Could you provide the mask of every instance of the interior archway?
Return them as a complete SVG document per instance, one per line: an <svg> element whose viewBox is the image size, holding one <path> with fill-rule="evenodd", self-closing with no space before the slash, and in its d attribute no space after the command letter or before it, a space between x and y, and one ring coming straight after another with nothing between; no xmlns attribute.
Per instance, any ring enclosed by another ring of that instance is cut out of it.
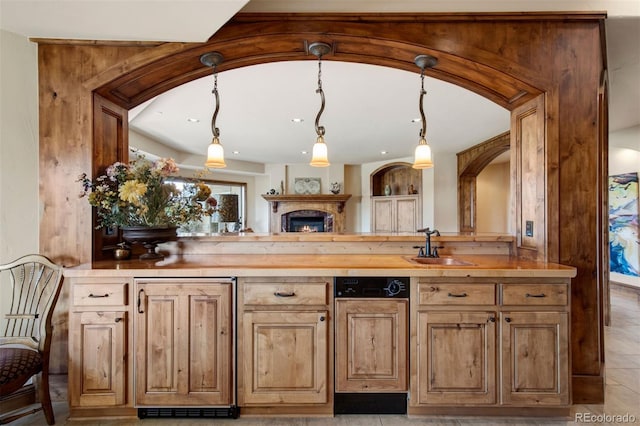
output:
<svg viewBox="0 0 640 426"><path fill-rule="evenodd" d="M477 177L494 159L510 149L510 132L506 132L489 140L479 144L469 149L457 154L458 158L458 205L459 225L460 231L467 232L471 232L476 231L477 219Z"/></svg>

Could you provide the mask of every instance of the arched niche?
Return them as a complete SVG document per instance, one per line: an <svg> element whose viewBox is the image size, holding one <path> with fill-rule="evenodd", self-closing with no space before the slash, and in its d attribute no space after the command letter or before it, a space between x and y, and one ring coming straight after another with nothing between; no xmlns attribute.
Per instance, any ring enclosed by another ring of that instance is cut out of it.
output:
<svg viewBox="0 0 640 426"><path fill-rule="evenodd" d="M385 188L388 184L393 195L401 195L422 194L422 175L421 170L414 169L410 163L402 162L393 162L384 165L373 171L370 176L370 188L372 196L381 196L385 195ZM414 191L410 193L410 188Z"/></svg>

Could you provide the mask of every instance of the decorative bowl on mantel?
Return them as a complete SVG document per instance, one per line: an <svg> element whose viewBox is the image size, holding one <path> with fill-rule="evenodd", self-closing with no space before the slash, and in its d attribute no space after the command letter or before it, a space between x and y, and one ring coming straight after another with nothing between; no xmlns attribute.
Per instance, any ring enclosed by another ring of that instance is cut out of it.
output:
<svg viewBox="0 0 640 426"><path fill-rule="evenodd" d="M177 240L177 227L149 227L140 226L136 227L123 227L123 239L130 243L140 243L148 251L139 257L139 259L144 260L161 260L165 257L160 253L156 252L157 244Z"/></svg>

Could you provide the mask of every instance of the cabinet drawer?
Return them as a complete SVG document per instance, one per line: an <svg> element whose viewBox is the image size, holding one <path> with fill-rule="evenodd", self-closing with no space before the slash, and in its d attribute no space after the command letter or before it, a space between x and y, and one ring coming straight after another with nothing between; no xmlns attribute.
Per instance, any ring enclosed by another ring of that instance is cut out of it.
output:
<svg viewBox="0 0 640 426"><path fill-rule="evenodd" d="M94 283L86 284L75 284L73 288L73 303L77 306L106 306L127 305L127 290L128 286L126 282L118 283L98 284Z"/></svg>
<svg viewBox="0 0 640 426"><path fill-rule="evenodd" d="M428 284L419 284L419 303L422 305L495 305L495 284L447 283L432 283Z"/></svg>
<svg viewBox="0 0 640 426"><path fill-rule="evenodd" d="M568 286L565 284L503 284L502 289L502 305L568 305Z"/></svg>
<svg viewBox="0 0 640 426"><path fill-rule="evenodd" d="M324 282L307 283L299 282L286 282L284 283L245 283L243 288L244 304L249 305L324 305L328 304L328 283Z"/></svg>

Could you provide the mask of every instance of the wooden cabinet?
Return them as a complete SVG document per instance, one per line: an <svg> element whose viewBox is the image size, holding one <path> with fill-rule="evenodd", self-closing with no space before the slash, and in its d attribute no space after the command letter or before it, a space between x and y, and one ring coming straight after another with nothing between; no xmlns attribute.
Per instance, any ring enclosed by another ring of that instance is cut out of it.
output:
<svg viewBox="0 0 640 426"><path fill-rule="evenodd" d="M401 392L407 390L407 332L408 300L398 299L378 300L356 299L337 299L335 304L336 314L335 328L336 350L336 392Z"/></svg>
<svg viewBox="0 0 640 426"><path fill-rule="evenodd" d="M381 197L375 196L371 198L372 213L371 232L413 232L422 227L422 208L419 195L402 195L400 196L385 196Z"/></svg>
<svg viewBox="0 0 640 426"><path fill-rule="evenodd" d="M554 279L542 279L535 283L514 278L493 282L489 279L412 279L413 294L419 295L412 301L411 342L411 387L410 414L436 413L441 406L499 408L502 413L510 407L521 409L525 407L541 407L552 413L568 412L570 405L570 383L568 330L569 304L568 281ZM479 414L483 411L469 412Z"/></svg>
<svg viewBox="0 0 640 426"><path fill-rule="evenodd" d="M505 282L502 286L501 339L501 354L503 373L501 386L502 396L501 402L506 405L570 405L569 334L569 286L565 283L547 284L539 283L510 284Z"/></svg>
<svg viewBox="0 0 640 426"><path fill-rule="evenodd" d="M240 368L238 374L238 398L244 412L257 413L277 413L280 406L297 406L303 408L287 411L311 414L332 414L333 373L331 320L332 310L329 303L331 286L329 278L310 278L282 277L278 278L246 278L239 281L239 313L238 354Z"/></svg>
<svg viewBox="0 0 640 426"><path fill-rule="evenodd" d="M229 405L233 403L232 390L233 363L232 358L232 279L135 279L136 309L134 313L135 365L135 400L137 406L182 406Z"/></svg>
<svg viewBox="0 0 640 426"><path fill-rule="evenodd" d="M458 312L422 311L417 313L417 322L416 326L419 345L417 352L417 404L442 405L495 404L496 398L496 312Z"/></svg>
<svg viewBox="0 0 640 426"><path fill-rule="evenodd" d="M127 329L129 325L128 310L128 292L131 282L126 278L76 278L71 281L71 309L69 315L69 384L68 388L70 405L72 413L78 409L97 407L132 407L132 401L128 398L130 381L128 366L131 360L127 351L129 345Z"/></svg>

